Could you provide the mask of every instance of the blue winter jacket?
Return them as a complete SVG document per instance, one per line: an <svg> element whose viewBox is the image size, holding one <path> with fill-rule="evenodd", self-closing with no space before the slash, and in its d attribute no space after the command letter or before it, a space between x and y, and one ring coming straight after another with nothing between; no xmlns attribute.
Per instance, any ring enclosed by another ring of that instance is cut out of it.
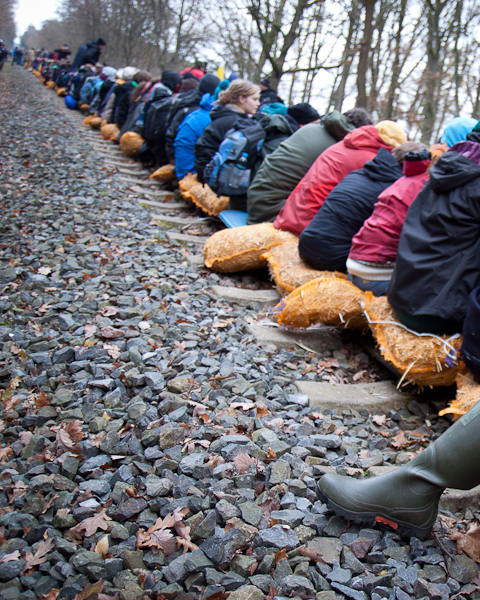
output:
<svg viewBox="0 0 480 600"><path fill-rule="evenodd" d="M207 93L202 96L199 108L187 115L179 127L174 143L174 156L175 168L177 179L181 179L189 173L195 173L195 169L194 165L195 159L195 144L211 121L209 113L213 106L214 96Z"/></svg>

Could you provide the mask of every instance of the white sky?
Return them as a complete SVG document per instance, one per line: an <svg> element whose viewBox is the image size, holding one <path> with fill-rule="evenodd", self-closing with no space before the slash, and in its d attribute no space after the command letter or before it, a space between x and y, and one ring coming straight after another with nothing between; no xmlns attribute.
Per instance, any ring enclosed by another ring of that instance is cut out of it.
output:
<svg viewBox="0 0 480 600"><path fill-rule="evenodd" d="M60 4L60 0L17 0L17 7L15 13L17 28L17 37L21 37L21 36L31 23L38 30L39 29L43 21L57 17L55 12Z"/></svg>

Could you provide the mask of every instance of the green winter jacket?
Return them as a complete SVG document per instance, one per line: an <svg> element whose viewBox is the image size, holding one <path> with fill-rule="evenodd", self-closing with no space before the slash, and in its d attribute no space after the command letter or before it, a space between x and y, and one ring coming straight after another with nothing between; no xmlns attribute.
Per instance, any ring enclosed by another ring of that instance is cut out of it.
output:
<svg viewBox="0 0 480 600"><path fill-rule="evenodd" d="M355 128L345 117L337 111L333 111L325 116L320 123L312 123L301 128L281 143L279 147L264 160L248 190L247 205L248 214L247 225L275 220L288 197L316 159L325 149L343 139L346 134Z"/></svg>

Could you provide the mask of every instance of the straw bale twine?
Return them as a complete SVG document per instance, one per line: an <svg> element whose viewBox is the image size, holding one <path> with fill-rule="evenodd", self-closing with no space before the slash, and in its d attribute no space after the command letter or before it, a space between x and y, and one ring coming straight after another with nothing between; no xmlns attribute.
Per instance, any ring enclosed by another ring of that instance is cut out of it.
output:
<svg viewBox="0 0 480 600"><path fill-rule="evenodd" d="M363 313L362 304L364 293L346 278L344 274L339 275L335 272L324 272L325 274L304 284L293 291L287 296L273 309L274 317L279 324L289 327L301 328L320 323L339 326L354 329L365 329L367 324Z"/></svg>
<svg viewBox="0 0 480 600"><path fill-rule="evenodd" d="M189 174L179 181L179 187L182 197L190 201L207 214L211 216L217 216L222 211L228 209L229 197L225 196L218 196L207 184L203 184L198 181L196 174Z"/></svg>
<svg viewBox="0 0 480 600"><path fill-rule="evenodd" d="M63 97L67 95L67 91L66 88L62 87L60 89L59 87L56 91L57 96L59 96Z"/></svg>
<svg viewBox="0 0 480 600"><path fill-rule="evenodd" d="M143 137L136 133L131 131L127 131L121 136L120 141L120 148L125 155L129 157L133 157L137 156L141 146L143 145L144 141Z"/></svg>
<svg viewBox="0 0 480 600"><path fill-rule="evenodd" d="M93 116L91 120L89 122L90 127L93 129L100 129L102 121L101 117L97 116Z"/></svg>
<svg viewBox="0 0 480 600"><path fill-rule="evenodd" d="M222 272L236 272L264 267L267 263L263 255L270 247L295 239L295 235L274 228L272 223L263 223L221 230L212 235L205 244L203 254L205 265L215 271Z"/></svg>
<svg viewBox="0 0 480 600"><path fill-rule="evenodd" d="M106 123L101 125L100 132L102 137L106 140L111 140L115 141L120 133L120 131L117 125L113 123Z"/></svg>
<svg viewBox="0 0 480 600"><path fill-rule="evenodd" d="M346 275L339 272L320 271L312 268L306 265L301 258L298 251L298 239L271 247L264 255L268 265L271 276L276 285L278 292L283 296L288 294L297 288L310 281L319 277L331 277L332 274L340 278L346 279Z"/></svg>
<svg viewBox="0 0 480 600"><path fill-rule="evenodd" d="M163 182L169 182L175 179L175 166L171 164L167 164L162 166L152 173L149 177L158 181Z"/></svg>
<svg viewBox="0 0 480 600"><path fill-rule="evenodd" d="M365 312L368 317L370 328L377 342L383 357L394 365L404 379L420 386L446 386L454 383L458 368L456 361L456 354L460 349L462 342L461 336L440 336L414 333L401 326L392 308L389 304L385 296L376 297L370 292L366 292L364 302Z"/></svg>
<svg viewBox="0 0 480 600"><path fill-rule="evenodd" d="M469 411L480 399L480 386L479 382L475 380L473 376L466 368L463 364L460 364L456 379L457 390L455 399L451 401L448 407L438 412L439 416L443 416L449 414L453 415L454 420L456 420Z"/></svg>

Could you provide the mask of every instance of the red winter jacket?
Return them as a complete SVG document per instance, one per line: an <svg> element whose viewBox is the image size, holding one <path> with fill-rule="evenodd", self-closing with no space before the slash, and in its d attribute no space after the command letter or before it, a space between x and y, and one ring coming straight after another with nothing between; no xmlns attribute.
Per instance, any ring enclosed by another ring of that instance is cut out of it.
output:
<svg viewBox="0 0 480 600"><path fill-rule="evenodd" d="M422 161L424 172L409 175L409 171L414 163L404 162L403 169L404 175L379 195L372 214L364 223L362 227L353 238L349 255L350 259L383 263L395 261L402 228L409 207L430 177L425 173L430 161Z"/></svg>
<svg viewBox="0 0 480 600"><path fill-rule="evenodd" d="M373 159L381 147L391 151L393 147L383 142L376 128L372 124L355 129L347 134L343 140L326 149L315 161L290 195L281 211L274 222L276 228L292 232L298 236L311 221L318 211L331 190L349 173L362 167L368 161Z"/></svg>

